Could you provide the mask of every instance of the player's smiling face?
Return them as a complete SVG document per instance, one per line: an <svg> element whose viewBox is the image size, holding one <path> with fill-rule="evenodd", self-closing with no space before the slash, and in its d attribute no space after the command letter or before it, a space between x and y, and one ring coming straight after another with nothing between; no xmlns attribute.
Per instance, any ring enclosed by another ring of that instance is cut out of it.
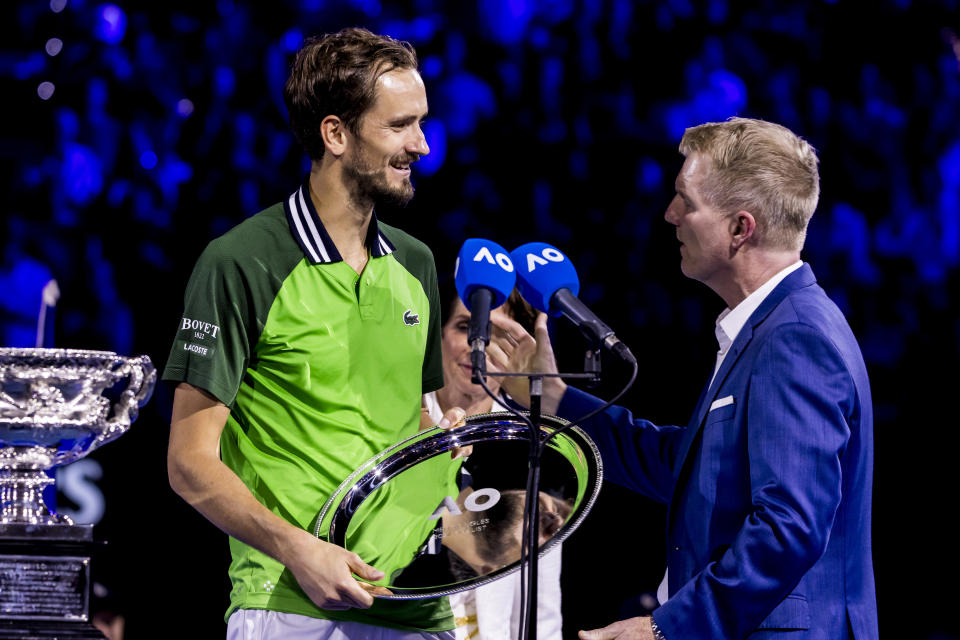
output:
<svg viewBox="0 0 960 640"><path fill-rule="evenodd" d="M427 102L424 84L418 72L413 69L395 69L381 75L377 81L373 103L361 117L357 132L351 136L353 144L349 148L344 171L353 180L357 198L363 201L384 202L396 205L406 204L413 197L414 189L410 180L411 164L430 151L420 124L427 114Z"/></svg>

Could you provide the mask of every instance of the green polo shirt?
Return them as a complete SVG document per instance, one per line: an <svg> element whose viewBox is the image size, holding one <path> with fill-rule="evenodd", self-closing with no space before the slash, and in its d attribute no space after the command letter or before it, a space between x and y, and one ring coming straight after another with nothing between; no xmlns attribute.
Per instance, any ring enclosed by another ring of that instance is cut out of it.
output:
<svg viewBox="0 0 960 640"><path fill-rule="evenodd" d="M344 262L316 214L306 184L285 201L260 212L210 243L199 259L185 293L185 307L163 378L204 388L231 409L221 440L221 457L263 505L290 523L310 531L323 504L347 476L376 453L419 430L420 395L441 387L440 314L435 267L430 249L414 238L373 218L367 238L370 259L360 276ZM227 616L238 608L256 608L405 629L448 630L454 627L447 599L392 601L379 599L367 610L328 611L316 608L282 564L231 537L231 601Z"/></svg>

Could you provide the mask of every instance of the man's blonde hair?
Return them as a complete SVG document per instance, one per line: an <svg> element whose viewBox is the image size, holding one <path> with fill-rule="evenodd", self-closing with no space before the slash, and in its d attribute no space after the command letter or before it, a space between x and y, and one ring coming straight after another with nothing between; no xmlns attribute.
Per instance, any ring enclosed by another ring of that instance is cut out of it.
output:
<svg viewBox="0 0 960 640"><path fill-rule="evenodd" d="M818 160L815 149L807 142L783 126L766 121L734 117L724 122L703 124L686 130L678 148L685 157L696 152L711 160L711 168L700 187L701 194L708 204L727 215L742 210L750 212L757 221L757 233L762 244L767 247L794 250L802 249L808 223L816 208L819 196Z"/></svg>

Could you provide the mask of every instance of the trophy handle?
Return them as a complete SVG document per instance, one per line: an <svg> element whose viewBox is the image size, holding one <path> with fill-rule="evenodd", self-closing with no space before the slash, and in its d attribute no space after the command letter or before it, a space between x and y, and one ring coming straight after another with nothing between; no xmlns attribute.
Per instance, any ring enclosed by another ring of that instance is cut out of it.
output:
<svg viewBox="0 0 960 640"><path fill-rule="evenodd" d="M157 376L155 368L148 356L144 355L138 357L126 359L121 371L129 374L129 381L127 387L113 407L113 417L107 421L103 431L99 434L89 450L94 449L117 438L128 430L132 422L137 418L139 408L145 405L151 396L155 385Z"/></svg>

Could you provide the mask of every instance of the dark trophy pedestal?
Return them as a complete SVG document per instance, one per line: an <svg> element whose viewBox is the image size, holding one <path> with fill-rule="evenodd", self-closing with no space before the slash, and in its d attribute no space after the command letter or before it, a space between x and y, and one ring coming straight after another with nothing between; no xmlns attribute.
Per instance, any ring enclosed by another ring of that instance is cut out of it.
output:
<svg viewBox="0 0 960 640"><path fill-rule="evenodd" d="M13 524L0 524L0 639L33 640L69 640L104 639L104 635L90 624L90 559L97 545L93 541L92 525Z"/></svg>

